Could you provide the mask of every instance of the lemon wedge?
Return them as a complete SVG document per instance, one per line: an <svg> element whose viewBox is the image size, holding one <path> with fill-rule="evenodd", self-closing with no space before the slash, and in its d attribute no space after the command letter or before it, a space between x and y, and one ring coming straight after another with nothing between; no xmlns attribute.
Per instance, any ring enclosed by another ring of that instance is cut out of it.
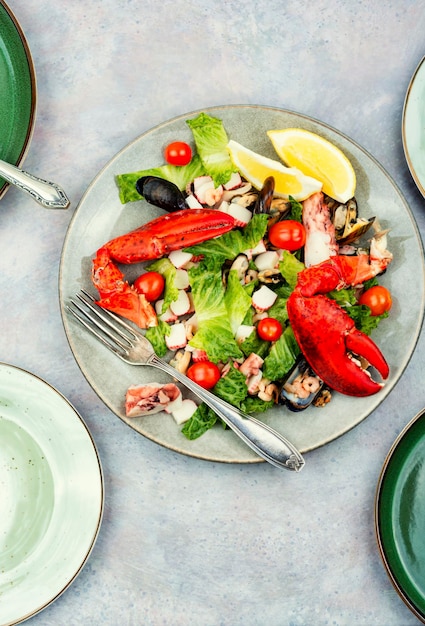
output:
<svg viewBox="0 0 425 626"><path fill-rule="evenodd" d="M297 168L284 166L281 162L265 157L252 151L231 139L227 145L232 162L242 175L247 180L257 189L261 189L266 178L273 175L275 182L275 195L280 197L287 198L291 195L295 200L302 201L314 193L321 190L322 186L321 182L311 177L304 174Z"/></svg>
<svg viewBox="0 0 425 626"><path fill-rule="evenodd" d="M287 166L299 168L305 175L312 176L323 183L323 192L339 202L345 203L354 196L356 185L356 176L351 163L344 153L332 143L317 134L298 128L289 128L281 130L271 130L267 132L277 154Z"/></svg>

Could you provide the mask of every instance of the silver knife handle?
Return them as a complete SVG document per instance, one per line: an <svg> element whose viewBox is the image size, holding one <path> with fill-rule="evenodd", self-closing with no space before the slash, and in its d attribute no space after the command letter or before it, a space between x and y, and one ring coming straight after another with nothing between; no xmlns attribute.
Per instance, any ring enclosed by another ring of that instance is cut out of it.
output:
<svg viewBox="0 0 425 626"><path fill-rule="evenodd" d="M305 461L300 453L293 444L266 424L240 411L236 408L203 388L160 358L154 355L149 360L148 364L163 370L183 384L209 406L240 438L260 456L273 465L298 472L304 467Z"/></svg>
<svg viewBox="0 0 425 626"><path fill-rule="evenodd" d="M52 209L65 209L69 206L70 202L63 189L55 183L38 178L29 173L0 159L0 176L6 181L32 196L34 200L44 207Z"/></svg>

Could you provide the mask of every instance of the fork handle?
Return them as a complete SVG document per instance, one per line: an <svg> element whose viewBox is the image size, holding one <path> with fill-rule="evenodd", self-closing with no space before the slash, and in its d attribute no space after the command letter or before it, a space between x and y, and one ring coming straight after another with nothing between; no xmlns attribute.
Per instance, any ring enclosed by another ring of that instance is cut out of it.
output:
<svg viewBox="0 0 425 626"><path fill-rule="evenodd" d="M250 447L260 456L273 465L298 472L303 468L305 462L302 456L293 444L266 424L240 411L228 403L206 390L170 365L155 355L149 360L149 364L164 371L180 382L203 401Z"/></svg>

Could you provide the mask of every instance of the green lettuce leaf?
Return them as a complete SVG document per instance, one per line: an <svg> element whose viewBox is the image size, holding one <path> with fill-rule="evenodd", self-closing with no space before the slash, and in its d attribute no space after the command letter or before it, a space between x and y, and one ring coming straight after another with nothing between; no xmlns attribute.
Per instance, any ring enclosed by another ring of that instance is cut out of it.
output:
<svg viewBox="0 0 425 626"><path fill-rule="evenodd" d="M354 289L348 288L344 289L331 291L327 295L338 303L355 322L356 328L368 335L378 326L381 320L388 317L388 311L378 316L372 316L370 308L364 305L358 304L356 295ZM377 281L373 281L372 284L378 284Z"/></svg>
<svg viewBox="0 0 425 626"><path fill-rule="evenodd" d="M303 263L297 259L294 255L287 251L284 251L283 257L279 264L279 269L282 275L285 279L289 286L293 289L297 282L297 277L299 272L306 268Z"/></svg>
<svg viewBox="0 0 425 626"><path fill-rule="evenodd" d="M236 169L231 161L229 153L227 149L228 137L221 120L217 118L212 117L205 113L200 113L197 117L186 122L192 131L197 151L204 167L207 172L213 179L216 186L226 183L230 179L231 175Z"/></svg>
<svg viewBox="0 0 425 626"><path fill-rule="evenodd" d="M150 342L156 354L160 357L164 357L168 350L165 340L165 336L170 334L170 326L165 322L161 320L158 320L158 325L154 327L149 327L146 331L145 336Z"/></svg>
<svg viewBox="0 0 425 626"><path fill-rule="evenodd" d="M248 414L264 412L271 408L274 404L273 400L269 401L265 401L260 398L256 396L247 396L245 400L241 404L240 409Z"/></svg>
<svg viewBox="0 0 425 626"><path fill-rule="evenodd" d="M290 208L290 212L286 218L286 219L290 219L295 220L302 223L302 211L303 207L301 203L293 198L292 196L289 196Z"/></svg>
<svg viewBox="0 0 425 626"><path fill-rule="evenodd" d="M248 292L240 282L237 270L230 270L227 279L227 284L224 296L224 300L228 315L231 329L234 335L244 320L246 315L251 307L252 300Z"/></svg>
<svg viewBox="0 0 425 626"><path fill-rule="evenodd" d="M222 361L226 363L229 358L237 359L241 357L242 353L236 343L230 324L224 298L224 288L222 283L221 262L213 257L209 257L188 270L193 299L198 325L198 330L188 344L194 348L205 350L210 360L214 362Z"/></svg>
<svg viewBox="0 0 425 626"><path fill-rule="evenodd" d="M150 271L154 271L159 273L165 278L165 285L163 297L164 301L162 309L163 314L169 307L172 302L178 299L178 290L175 284L176 268L166 256L153 262L147 269Z"/></svg>
<svg viewBox="0 0 425 626"><path fill-rule="evenodd" d="M271 380L277 381L282 379L288 372L294 364L298 355L300 354L300 350L293 333L292 329L288 326L284 331L280 338L273 344L268 355L264 361L262 370L265 377Z"/></svg>
<svg viewBox="0 0 425 626"><path fill-rule="evenodd" d="M237 407L240 407L242 401L246 398L248 391L245 375L240 372L233 364L227 373L221 377L213 389L214 394L233 405Z"/></svg>
<svg viewBox="0 0 425 626"><path fill-rule="evenodd" d="M264 359L267 355L269 351L270 347L270 343L266 341L261 339L258 335L256 330L254 329L251 333L239 346L245 356L248 357L252 352Z"/></svg>
<svg viewBox="0 0 425 626"><path fill-rule="evenodd" d="M286 307L287 298L278 297L275 302L270 308L267 313L269 317L275 318L281 323L284 328L288 320L287 305Z"/></svg>
<svg viewBox="0 0 425 626"><path fill-rule="evenodd" d="M189 183L198 176L204 175L207 173L198 154L195 154L189 164L185 166L164 165L134 172L119 174L116 177L116 182L118 186L120 200L122 204L139 200L143 197L138 192L136 188L136 183L138 179L144 176L156 176L167 180L177 185L182 192Z"/></svg>
<svg viewBox="0 0 425 626"><path fill-rule="evenodd" d="M218 417L213 410L208 407L205 403L201 403L197 408L195 412L189 420L184 425L181 431L187 439L194 440L198 438L214 426L218 419Z"/></svg>

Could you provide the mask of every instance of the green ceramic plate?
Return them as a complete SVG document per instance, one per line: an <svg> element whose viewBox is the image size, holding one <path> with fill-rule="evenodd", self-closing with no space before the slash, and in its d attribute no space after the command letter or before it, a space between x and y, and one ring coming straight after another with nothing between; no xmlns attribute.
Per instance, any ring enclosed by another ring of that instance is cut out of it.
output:
<svg viewBox="0 0 425 626"><path fill-rule="evenodd" d="M4 2L0 0L0 134L0 159L18 165L23 162L32 135L35 118L36 98L36 85L34 68L29 48L22 30L13 14ZM0 198L4 194L8 186L0 177Z"/></svg>
<svg viewBox="0 0 425 626"><path fill-rule="evenodd" d="M402 120L402 135L404 151L408 166L415 182L422 195L425 197L425 114L423 105L425 100L425 56L420 62L415 71L410 81L405 98Z"/></svg>
<svg viewBox="0 0 425 626"><path fill-rule="evenodd" d="M0 362L0 626L17 624L43 609L61 594L75 578L87 560L98 534L103 510L103 481L100 461L93 441L83 421L66 399L57 391L41 379L17 367Z"/></svg>
<svg viewBox="0 0 425 626"><path fill-rule="evenodd" d="M375 524L379 548L384 564L392 582L401 597L418 618L425 623L425 441L425 409L413 419L401 433L393 445L388 455L381 474L376 495Z"/></svg>

